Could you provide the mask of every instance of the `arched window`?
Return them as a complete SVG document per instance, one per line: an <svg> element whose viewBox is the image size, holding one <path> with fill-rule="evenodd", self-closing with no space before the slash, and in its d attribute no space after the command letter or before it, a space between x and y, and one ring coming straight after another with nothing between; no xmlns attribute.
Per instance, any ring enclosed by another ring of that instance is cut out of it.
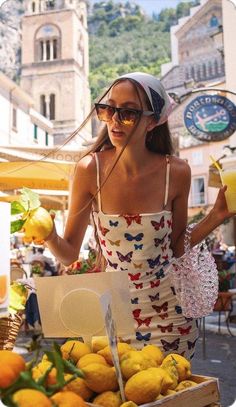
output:
<svg viewBox="0 0 236 407"><path fill-rule="evenodd" d="M41 26L36 35L36 60L39 61L51 61L60 58L60 39L61 35L59 29L54 25L48 24L43 26Z"/></svg>
<svg viewBox="0 0 236 407"><path fill-rule="evenodd" d="M56 1L54 0L47 0L46 3L46 8L47 10L51 10L54 9L56 4L55 5Z"/></svg>
<svg viewBox="0 0 236 407"><path fill-rule="evenodd" d="M50 120L55 120L55 94L50 94L49 109L50 117L49 115Z"/></svg>
<svg viewBox="0 0 236 407"><path fill-rule="evenodd" d="M46 104L46 99L45 95L41 95L40 98L40 113L45 117L47 117Z"/></svg>
<svg viewBox="0 0 236 407"><path fill-rule="evenodd" d="M57 59L57 47L58 41L59 40L55 39L53 41L53 59Z"/></svg>
<svg viewBox="0 0 236 407"><path fill-rule="evenodd" d="M56 98L54 93L49 94L51 95L46 95L44 94L40 96L40 112L42 115L50 120L55 120L55 106Z"/></svg>

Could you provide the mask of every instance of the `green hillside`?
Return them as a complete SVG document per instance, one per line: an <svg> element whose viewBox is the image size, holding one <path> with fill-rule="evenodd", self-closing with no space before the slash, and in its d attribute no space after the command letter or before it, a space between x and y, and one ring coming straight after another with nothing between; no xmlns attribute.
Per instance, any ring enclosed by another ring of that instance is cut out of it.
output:
<svg viewBox="0 0 236 407"><path fill-rule="evenodd" d="M121 2L117 3L112 1L101 1L96 3L91 7L88 19L89 35L90 75L89 80L91 89L92 101L101 94L103 89L119 75L132 71L141 71L160 76L160 68L162 64L170 60L170 26L177 23L179 18L183 16L188 15L190 7L197 3L196 1L185 3L180 3L176 9L172 8L163 10L159 15L147 16L141 8L133 2Z"/></svg>

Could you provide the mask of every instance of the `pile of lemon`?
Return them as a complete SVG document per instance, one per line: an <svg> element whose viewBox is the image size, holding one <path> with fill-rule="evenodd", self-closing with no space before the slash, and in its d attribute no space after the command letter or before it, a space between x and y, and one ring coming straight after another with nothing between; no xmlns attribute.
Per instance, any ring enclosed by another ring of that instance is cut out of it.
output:
<svg viewBox="0 0 236 407"><path fill-rule="evenodd" d="M77 367L82 370L84 377L79 377L73 380L64 387L61 391L71 391L77 394L85 400L98 406L109 407L133 407L158 400L197 384L191 380L191 366L189 361L183 357L177 354L170 354L165 357L160 349L154 345L147 345L141 350L136 350L130 344L119 342L117 348L124 385L125 394L127 401L122 404L118 383L110 349L106 337L94 337L91 345L75 340L70 340L61 346L61 350L63 358L73 360ZM44 357L41 362L33 370L34 379L37 379L45 368L48 368L48 361ZM47 378L52 385L56 379L56 372L52 370Z"/></svg>

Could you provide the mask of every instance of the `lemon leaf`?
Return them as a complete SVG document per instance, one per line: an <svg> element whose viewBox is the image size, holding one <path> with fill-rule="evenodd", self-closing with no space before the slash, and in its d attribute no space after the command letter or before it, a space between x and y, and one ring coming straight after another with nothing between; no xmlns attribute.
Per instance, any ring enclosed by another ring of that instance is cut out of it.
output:
<svg viewBox="0 0 236 407"><path fill-rule="evenodd" d="M35 209L39 207L41 203L40 202L38 193L35 192L30 189L29 188L23 187L20 192L21 192L20 204L23 206L25 211L31 210Z"/></svg>
<svg viewBox="0 0 236 407"><path fill-rule="evenodd" d="M14 201L12 202L11 203L11 215L14 215L19 214L25 212L25 209L23 205L18 201Z"/></svg>
<svg viewBox="0 0 236 407"><path fill-rule="evenodd" d="M10 232L11 234L16 232L22 229L22 227L25 222L25 220L19 219L18 220L12 221L11 220L10 227Z"/></svg>

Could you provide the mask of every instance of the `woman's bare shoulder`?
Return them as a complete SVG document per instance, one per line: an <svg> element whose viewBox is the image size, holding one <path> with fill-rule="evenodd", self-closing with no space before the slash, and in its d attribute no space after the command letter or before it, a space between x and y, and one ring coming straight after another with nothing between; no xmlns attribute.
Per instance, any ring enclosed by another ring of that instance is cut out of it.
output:
<svg viewBox="0 0 236 407"><path fill-rule="evenodd" d="M94 154L88 154L80 159L77 163L76 166L76 173L77 175L81 175L94 176L96 173L96 162Z"/></svg>
<svg viewBox="0 0 236 407"><path fill-rule="evenodd" d="M191 176L191 170L189 165L187 161L176 156L171 156L170 160L171 162L171 167L174 172L177 175L175 176L184 175L187 177Z"/></svg>

